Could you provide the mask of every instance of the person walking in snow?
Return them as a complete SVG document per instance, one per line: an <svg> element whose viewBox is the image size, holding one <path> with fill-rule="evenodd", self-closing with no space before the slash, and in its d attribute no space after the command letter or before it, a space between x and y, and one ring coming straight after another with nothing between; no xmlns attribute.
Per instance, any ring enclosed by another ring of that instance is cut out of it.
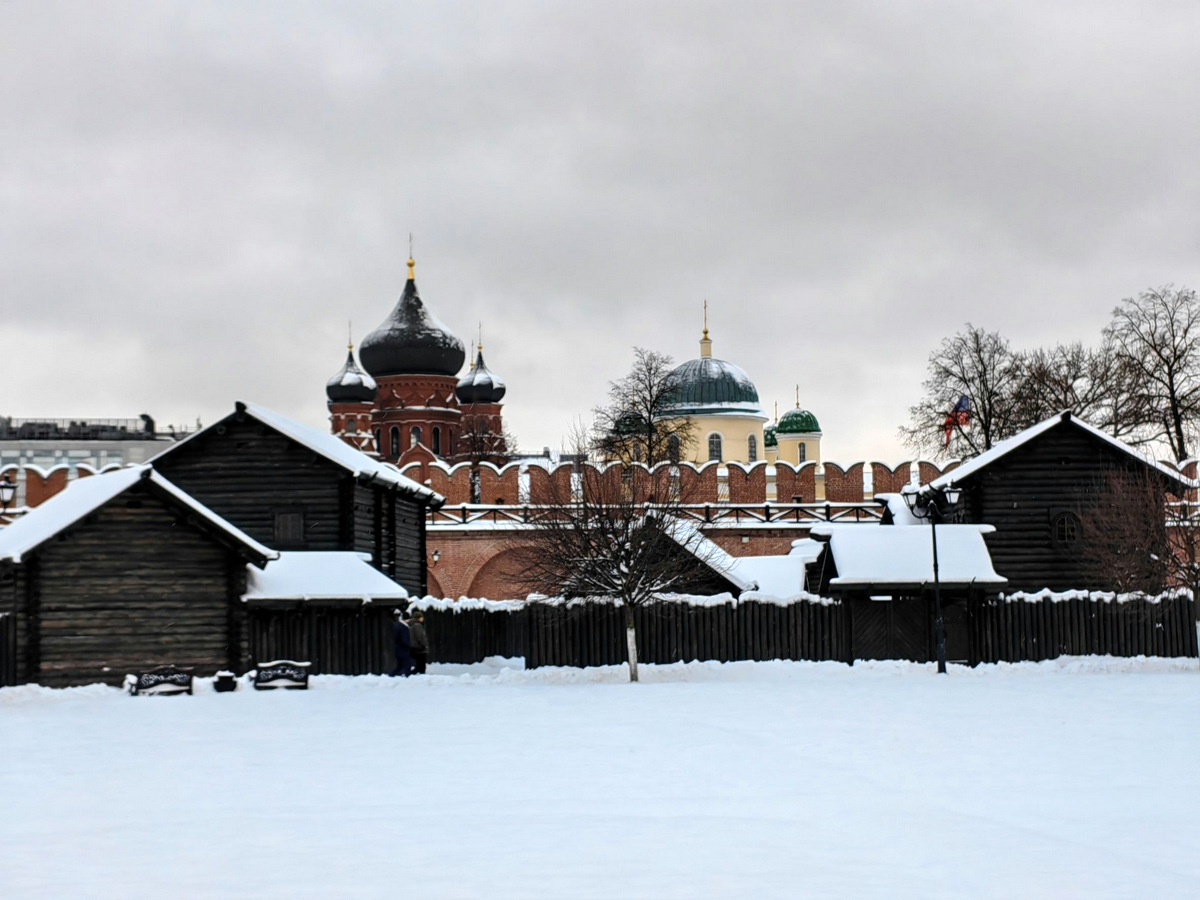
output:
<svg viewBox="0 0 1200 900"><path fill-rule="evenodd" d="M411 653L416 674L425 674L428 657L428 644L426 632L424 626L424 616L422 611L418 609L410 612L409 624L411 636Z"/></svg>
<svg viewBox="0 0 1200 900"><path fill-rule="evenodd" d="M393 646L396 664L390 675L408 677L413 673L413 662L411 654L411 632L406 620L407 612L398 609L395 613L396 618L393 627Z"/></svg>

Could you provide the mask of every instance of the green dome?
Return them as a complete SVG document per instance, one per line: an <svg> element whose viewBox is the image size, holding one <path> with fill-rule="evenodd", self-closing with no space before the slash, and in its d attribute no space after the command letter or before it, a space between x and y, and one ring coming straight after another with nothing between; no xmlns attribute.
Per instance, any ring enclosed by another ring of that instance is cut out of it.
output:
<svg viewBox="0 0 1200 900"><path fill-rule="evenodd" d="M779 421L776 430L778 434L796 434L819 433L821 429L815 415L809 411L800 409L794 409L787 412Z"/></svg>
<svg viewBox="0 0 1200 900"><path fill-rule="evenodd" d="M764 444L766 448L770 448L777 447L776 429L776 425L767 425L764 429Z"/></svg>
<svg viewBox="0 0 1200 900"><path fill-rule="evenodd" d="M672 377L677 381L668 406L671 413L679 415L718 414L763 416L756 387L743 369L729 362L711 357L702 357L684 362L673 371Z"/></svg>

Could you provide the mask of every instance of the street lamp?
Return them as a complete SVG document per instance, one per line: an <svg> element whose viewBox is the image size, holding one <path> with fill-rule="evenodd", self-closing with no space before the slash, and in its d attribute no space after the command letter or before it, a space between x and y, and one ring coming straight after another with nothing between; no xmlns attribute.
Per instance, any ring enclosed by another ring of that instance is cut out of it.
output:
<svg viewBox="0 0 1200 900"><path fill-rule="evenodd" d="M12 482L8 474L5 474L2 480L0 478L0 514L5 514L9 506L15 497L17 489L17 485Z"/></svg>
<svg viewBox="0 0 1200 900"><path fill-rule="evenodd" d="M936 530L937 518L944 516L946 511L957 504L961 495L961 489L952 485L941 488L933 488L930 484L920 488L902 491L902 495L907 506L913 515L918 518L928 518L931 526L934 584L935 612L935 633L938 674L946 674L946 664L945 635L940 590L940 582Z"/></svg>

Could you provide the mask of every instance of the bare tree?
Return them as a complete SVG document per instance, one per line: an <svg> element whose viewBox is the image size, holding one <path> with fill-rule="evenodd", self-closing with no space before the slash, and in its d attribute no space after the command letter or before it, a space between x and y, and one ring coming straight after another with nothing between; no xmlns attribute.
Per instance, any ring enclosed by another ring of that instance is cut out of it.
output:
<svg viewBox="0 0 1200 900"><path fill-rule="evenodd" d="M516 440L505 424L501 423L497 426L496 417L469 412L463 414L459 424L453 461L458 462L466 461L476 465L483 462L490 462L498 466L502 466L511 459L511 455L516 446Z"/></svg>
<svg viewBox="0 0 1200 900"><path fill-rule="evenodd" d="M1089 585L1122 592L1159 593L1167 583L1172 552L1166 521L1165 491L1162 480L1147 470L1138 471L1116 468L1104 472L1083 499L1079 525L1078 543L1081 565L1089 580Z"/></svg>
<svg viewBox="0 0 1200 900"><path fill-rule="evenodd" d="M652 603L660 594L685 592L696 584L699 570L707 560L704 539L680 520L680 493L671 485L673 465L660 465L652 472L635 465L617 464L607 467L577 464L571 481L553 480L536 524L512 540L520 578L531 591L567 599L614 599L624 606L630 681L638 681L638 659L635 609ZM587 444L587 435L578 432L574 441L577 455Z"/></svg>
<svg viewBox="0 0 1200 900"><path fill-rule="evenodd" d="M635 359L630 372L620 380L609 383L609 402L595 410L591 445L603 458L642 463L652 467L661 462L677 462L681 451L692 438L694 427L689 417L672 415L672 406L678 386L670 356L638 347L634 349Z"/></svg>
<svg viewBox="0 0 1200 900"><path fill-rule="evenodd" d="M1080 342L1037 349L1020 355L1020 373L1012 400L1011 426L1015 431L1037 423L1063 410L1070 410L1076 415L1115 437L1136 445L1149 439L1146 429L1146 405L1131 368L1119 355L1109 339L1098 348L1086 347Z"/></svg>
<svg viewBox="0 0 1200 900"><path fill-rule="evenodd" d="M1135 298L1126 298L1113 312L1113 318L1105 333L1123 364L1127 365L1135 381L1141 402L1146 406L1146 418L1155 435L1167 441L1176 460L1185 460L1200 410L1200 304L1194 291L1168 285L1144 291Z"/></svg>
<svg viewBox="0 0 1200 900"><path fill-rule="evenodd" d="M930 355L922 400L909 410L910 425L900 429L905 441L916 451L940 457L978 455L1017 430L1014 397L1021 380L1022 360L999 333L987 332L968 323L963 331L943 340L939 348ZM963 394L971 400L970 418L964 422L950 415ZM944 437L947 426L951 429L948 442Z"/></svg>

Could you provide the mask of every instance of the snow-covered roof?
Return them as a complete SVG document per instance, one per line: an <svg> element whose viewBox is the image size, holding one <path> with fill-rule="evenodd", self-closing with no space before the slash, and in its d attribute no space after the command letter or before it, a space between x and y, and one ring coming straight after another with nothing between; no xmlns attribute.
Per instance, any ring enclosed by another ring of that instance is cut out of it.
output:
<svg viewBox="0 0 1200 900"><path fill-rule="evenodd" d="M885 504L892 517L892 524L898 526L914 526L922 524L922 520L915 516L908 507L901 493L880 493L874 495L874 500Z"/></svg>
<svg viewBox="0 0 1200 900"><path fill-rule="evenodd" d="M1059 413L1018 433L998 443L989 450L969 460L930 483L936 489L961 482L1021 446L1059 425L1065 423L1072 425L1105 442L1118 451L1157 471L1186 488L1196 488L1196 482L1177 471L1143 454L1124 442L1096 428L1067 410Z"/></svg>
<svg viewBox="0 0 1200 900"><path fill-rule="evenodd" d="M24 555L145 479L170 496L182 506L206 520L263 559L274 559L278 554L252 538L178 488L146 463L75 480L62 490L0 531L0 558L19 563Z"/></svg>
<svg viewBox="0 0 1200 900"><path fill-rule="evenodd" d="M373 478L383 484L393 485L410 496L422 498L436 508L446 501L434 491L405 476L394 465L376 460L346 443L339 437L302 423L255 404L238 402L237 408L264 424L359 477ZM204 429L175 444L152 458L150 462L166 456L208 430Z"/></svg>
<svg viewBox="0 0 1200 900"><path fill-rule="evenodd" d="M738 560L701 533L697 525L691 522L675 518L668 518L667 532L682 547L742 591L755 589L756 585L754 581L739 573Z"/></svg>
<svg viewBox="0 0 1200 900"><path fill-rule="evenodd" d="M305 600L355 598L365 601L406 599L410 596L404 588L366 562L363 555L349 551L282 551L262 571L248 565L247 588L242 600Z"/></svg>
<svg viewBox="0 0 1200 900"><path fill-rule="evenodd" d="M801 555L790 555L732 557L733 569L743 580L751 582L757 586L751 589L759 594L784 599L795 597L803 593L804 589L806 558Z"/></svg>
<svg viewBox="0 0 1200 900"><path fill-rule="evenodd" d="M850 524L823 524L812 527L810 534L827 540L838 575L829 582L834 587L924 585L933 583L932 547L931 528L926 526L898 526L868 527ZM1008 580L995 572L984 537L995 530L993 526L980 524L948 524L937 527L939 579L943 585L1004 585Z"/></svg>

